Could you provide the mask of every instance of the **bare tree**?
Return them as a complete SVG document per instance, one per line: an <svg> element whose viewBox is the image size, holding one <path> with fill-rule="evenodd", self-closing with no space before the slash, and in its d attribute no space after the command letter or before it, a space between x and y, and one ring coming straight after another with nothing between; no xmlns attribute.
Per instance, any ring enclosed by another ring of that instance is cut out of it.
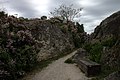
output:
<svg viewBox="0 0 120 80"><path fill-rule="evenodd" d="M68 22L68 20L73 21L74 18L76 17L80 17L80 13L83 8L79 8L77 9L73 7L73 4L68 6L67 6L63 4L58 7L60 8L55 8L53 12L50 12L51 15L55 17L56 16L60 16L67 20Z"/></svg>

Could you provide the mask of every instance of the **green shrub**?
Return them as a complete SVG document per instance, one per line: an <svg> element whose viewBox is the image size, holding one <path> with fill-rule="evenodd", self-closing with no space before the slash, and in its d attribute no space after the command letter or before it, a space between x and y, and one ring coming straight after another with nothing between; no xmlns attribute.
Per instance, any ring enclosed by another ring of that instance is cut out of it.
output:
<svg viewBox="0 0 120 80"><path fill-rule="evenodd" d="M98 63L100 63L100 61L102 53L103 46L99 43L96 43L92 45L91 48L89 56L89 59Z"/></svg>
<svg viewBox="0 0 120 80"><path fill-rule="evenodd" d="M19 77L24 75L26 71L29 71L37 61L37 52L38 54L37 50L32 46L34 45L29 45L30 43L28 45L26 41L26 44L23 44L21 42L21 45L17 45L20 43L15 40L15 44L14 42L10 45L8 47L8 44L1 44L4 46L1 46L0 51L0 62L3 63L2 70L3 72L7 72L7 74L2 74L2 78L5 79L10 79L14 80L18 78ZM24 43L24 41L22 42Z"/></svg>
<svg viewBox="0 0 120 80"><path fill-rule="evenodd" d="M106 65L101 65L101 73L97 76L96 77L97 80L104 80L104 78L108 76L110 74L117 71L120 71L120 68L114 68L116 67L112 68L110 66Z"/></svg>
<svg viewBox="0 0 120 80"><path fill-rule="evenodd" d="M103 46L99 43L92 44L88 43L89 44L85 44L83 47L89 54L88 55L90 56L88 56L90 60L94 61L98 63L100 63L100 61L102 53Z"/></svg>
<svg viewBox="0 0 120 80"><path fill-rule="evenodd" d="M85 43L87 44L84 44L83 48L88 52L90 52L91 48L92 48L90 43Z"/></svg>
<svg viewBox="0 0 120 80"><path fill-rule="evenodd" d="M111 37L107 39L103 41L102 40L102 45L105 46L112 47L115 43L116 41L117 40L112 37Z"/></svg>
<svg viewBox="0 0 120 80"><path fill-rule="evenodd" d="M31 69L37 61L37 55L39 51L38 45L39 45L38 41L36 40L35 39L31 33L31 32L30 28L29 30L23 26L19 27L13 23L11 21L13 20L9 21L10 24L4 23L3 19L1 22L0 29L0 78L2 78L2 80L15 80L19 77L23 76L26 72L31 70ZM1 16L3 16L2 14Z"/></svg>
<svg viewBox="0 0 120 80"><path fill-rule="evenodd" d="M73 41L76 48L82 47L82 46L84 43L84 37L76 33L74 33L72 34L73 38Z"/></svg>
<svg viewBox="0 0 120 80"><path fill-rule="evenodd" d="M78 22L76 23L77 29L78 34L79 33L83 33L84 31L84 27L82 23L81 26Z"/></svg>

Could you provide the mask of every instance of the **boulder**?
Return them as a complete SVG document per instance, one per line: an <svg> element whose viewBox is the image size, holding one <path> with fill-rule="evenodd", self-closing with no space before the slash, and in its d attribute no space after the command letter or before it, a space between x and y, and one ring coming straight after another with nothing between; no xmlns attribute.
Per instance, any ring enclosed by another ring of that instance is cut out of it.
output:
<svg viewBox="0 0 120 80"><path fill-rule="evenodd" d="M41 20L46 20L47 18L47 16L43 16L42 15Z"/></svg>
<svg viewBox="0 0 120 80"><path fill-rule="evenodd" d="M114 72L110 74L106 77L105 76L104 80L120 80L120 71L116 71L118 72Z"/></svg>
<svg viewBox="0 0 120 80"><path fill-rule="evenodd" d="M96 27L93 34L94 34L93 37L94 38L103 38L108 35L110 35L119 36L120 38L120 11L117 12L108 17L100 23L100 25Z"/></svg>

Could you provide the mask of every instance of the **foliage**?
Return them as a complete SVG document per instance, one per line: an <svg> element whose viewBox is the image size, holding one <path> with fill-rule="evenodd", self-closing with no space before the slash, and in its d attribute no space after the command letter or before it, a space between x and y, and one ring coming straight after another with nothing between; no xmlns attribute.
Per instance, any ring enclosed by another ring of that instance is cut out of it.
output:
<svg viewBox="0 0 120 80"><path fill-rule="evenodd" d="M78 30L78 33L83 33L84 32L84 28L83 24L80 25L77 21L76 25Z"/></svg>
<svg viewBox="0 0 120 80"><path fill-rule="evenodd" d="M110 74L117 71L120 71L120 68L115 68L117 67L111 68L110 66L106 65L101 65L101 73L97 76L96 76L94 80L104 80L104 78L108 76Z"/></svg>
<svg viewBox="0 0 120 80"><path fill-rule="evenodd" d="M82 44L84 44L84 37L78 33L74 33L72 34L73 36L73 41L75 45L76 48L82 47Z"/></svg>
<svg viewBox="0 0 120 80"><path fill-rule="evenodd" d="M102 45L104 46L111 47L116 43L116 39L112 37L108 38L106 40L102 41Z"/></svg>
<svg viewBox="0 0 120 80"><path fill-rule="evenodd" d="M116 44L116 43L118 39L116 40L115 38L111 37L109 38L108 38L104 40L103 39L100 43L90 44L92 43L85 44L83 48L87 50L89 53L89 59L93 60L94 61L102 64L101 67L101 71L100 75L96 76L97 77L92 80L102 80L111 73L116 72L114 71L119 71L120 69L120 67L115 65L116 64L112 64L115 66L112 66L108 64L103 64L108 62L110 61L104 62L106 61L101 62L99 61L103 61L101 59L101 55L104 55L102 54L103 46L109 47L109 49L111 49L115 47L114 51L116 49L118 49L114 46L116 45L116 46L120 44ZM115 58L113 56L109 57L107 57L111 59L112 58L110 57ZM106 52L105 54L107 54ZM114 54L115 56L115 53Z"/></svg>
<svg viewBox="0 0 120 80"><path fill-rule="evenodd" d="M66 24L60 23L59 25L62 32L66 34L68 33L69 35L69 33L72 34L73 42L76 48L82 47L82 45L83 45L85 41L85 38L84 35L85 37L83 24L81 26L78 22L75 26L73 22L68 22L68 24Z"/></svg>
<svg viewBox="0 0 120 80"><path fill-rule="evenodd" d="M38 44L38 41L36 40L35 39L31 33L31 30L26 29L28 28L21 27L23 26L18 27L14 25L16 23L14 23L10 20L5 20L9 18L5 18L6 17L7 17L6 15L2 14L2 18L0 19L4 18L1 22L0 29L0 67L1 65L0 70L0 78L2 78L4 80L15 80L19 77L23 76L27 70L28 71L29 71L37 61L37 54L39 51L38 46L37 48ZM8 23L5 22L8 21Z"/></svg>
<svg viewBox="0 0 120 80"><path fill-rule="evenodd" d="M66 25L61 25L60 28L63 33L67 33L68 29L67 29Z"/></svg>
<svg viewBox="0 0 120 80"><path fill-rule="evenodd" d="M73 8L73 5L71 5L67 6L63 4L58 7L60 8L55 8L53 12L50 12L51 15L55 17L56 16L60 16L64 18L64 19L68 21L68 20L72 21L75 17L79 17L80 15L80 11L81 13L82 8L78 8L78 9Z"/></svg>
<svg viewBox="0 0 120 80"><path fill-rule="evenodd" d="M92 47L91 48L91 43L87 43L85 44L84 44L83 48L88 52L90 53L90 51Z"/></svg>
<svg viewBox="0 0 120 80"><path fill-rule="evenodd" d="M100 61L102 53L103 46L99 43L96 43L92 45L90 52L89 58L93 61L98 62L96 63L100 63Z"/></svg>
<svg viewBox="0 0 120 80"><path fill-rule="evenodd" d="M88 52L89 52L89 56L88 56L90 60L94 61L98 63L100 63L100 61L102 53L103 46L99 43L92 44L88 43L89 44L85 44L83 48Z"/></svg>
<svg viewBox="0 0 120 80"><path fill-rule="evenodd" d="M5 12L4 11L0 11L0 18L4 16L5 14Z"/></svg>

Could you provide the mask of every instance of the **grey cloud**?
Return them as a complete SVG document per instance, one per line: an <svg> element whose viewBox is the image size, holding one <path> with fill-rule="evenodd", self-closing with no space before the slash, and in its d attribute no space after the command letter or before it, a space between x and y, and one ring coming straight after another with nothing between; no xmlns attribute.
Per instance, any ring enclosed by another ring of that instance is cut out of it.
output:
<svg viewBox="0 0 120 80"><path fill-rule="evenodd" d="M117 11L120 10L120 0L99 0L98 2L99 4L94 6L90 6L88 7L84 6L84 13L82 14L81 21L82 22L87 25L84 27L86 27L86 31L88 32L93 31L94 28L98 25L100 24L96 24L94 23L95 19L97 21L99 21L99 23L108 16L112 14L112 13ZM91 17L86 17L86 16L90 16Z"/></svg>
<svg viewBox="0 0 120 80"><path fill-rule="evenodd" d="M32 4L29 3L29 0L12 0L8 2L8 4L11 8L15 10L21 14L25 17L34 17L36 15L37 11L37 10L34 9L34 5L33 7Z"/></svg>
<svg viewBox="0 0 120 80"><path fill-rule="evenodd" d="M119 9L120 11L120 0L90 0L91 1L96 5L93 5L89 3L85 4L87 5L83 5L81 6L79 2L82 1L80 0L47 0L51 2L47 5L46 5L48 8L48 12L55 10L53 9L60 6L58 5L65 4L67 5L74 4L74 7L77 8L83 7L83 13L81 14L82 16L81 15L80 20L81 18L80 23L85 24L85 28L87 32L89 32L93 31L94 28L98 25L100 24L94 22L98 21L100 23L101 21L114 12L118 11ZM9 0L9 2L7 3L11 8L15 9L15 11L21 14L23 15L21 16L28 17L39 17L39 15L37 14L43 15L45 15L38 12L43 12L35 9L35 5L32 5L32 3L30 3L30 0ZM83 1L89 1L89 0L81 0ZM42 1L41 2L42 4Z"/></svg>
<svg viewBox="0 0 120 80"><path fill-rule="evenodd" d="M83 7L79 5L81 4L78 4L78 1L80 0L51 0L49 7L49 11L53 11L54 8L59 7L59 5L63 4L68 5L74 4L72 5L77 8L79 7ZM53 4L55 5L52 5Z"/></svg>

